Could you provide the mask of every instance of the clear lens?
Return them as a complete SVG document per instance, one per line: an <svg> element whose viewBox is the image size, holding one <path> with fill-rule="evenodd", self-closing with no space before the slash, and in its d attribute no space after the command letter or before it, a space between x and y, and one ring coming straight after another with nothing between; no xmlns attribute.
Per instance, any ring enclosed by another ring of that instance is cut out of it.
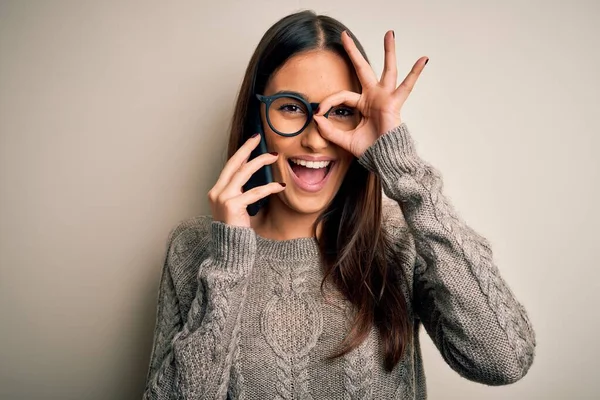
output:
<svg viewBox="0 0 600 400"><path fill-rule="evenodd" d="M301 130L304 126L307 120L309 113L305 104L299 100L291 97L281 97L274 100L269 109L269 119L274 129L285 134L292 134Z"/></svg>

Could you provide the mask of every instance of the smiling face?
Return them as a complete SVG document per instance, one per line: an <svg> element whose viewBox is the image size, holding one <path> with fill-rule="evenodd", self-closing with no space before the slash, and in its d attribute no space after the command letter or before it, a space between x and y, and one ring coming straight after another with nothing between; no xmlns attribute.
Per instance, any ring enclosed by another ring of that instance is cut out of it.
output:
<svg viewBox="0 0 600 400"><path fill-rule="evenodd" d="M271 129L266 120L266 106L262 104L261 113L268 149L279 153L279 158L273 166L274 181L286 183L286 190L270 198L271 207L284 205L296 212L304 214L314 214L322 212L333 199L338 190L353 159L353 155L323 138L315 122L311 120L309 125L299 135L291 137L280 136ZM344 90L358 92L359 88L354 73L340 56L328 50L316 50L296 55L289 59L270 79L263 94L268 96L283 92L301 93L308 102L319 102L331 94ZM271 104L270 116L277 112L284 118L294 118L299 109L288 103L276 106ZM339 124L348 123L347 118L356 119L341 108L331 113L330 120L336 119Z"/></svg>

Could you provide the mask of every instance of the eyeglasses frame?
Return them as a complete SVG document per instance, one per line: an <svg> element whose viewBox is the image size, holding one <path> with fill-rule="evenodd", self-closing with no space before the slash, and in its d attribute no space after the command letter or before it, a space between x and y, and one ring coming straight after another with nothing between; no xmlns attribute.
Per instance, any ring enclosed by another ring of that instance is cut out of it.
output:
<svg viewBox="0 0 600 400"><path fill-rule="evenodd" d="M313 119L315 112L319 106L320 103L309 103L302 97L292 93L278 93L274 95L268 96L256 94L257 99L266 106L266 117L269 127L277 134L284 137L293 137L298 135L303 132ZM283 133L274 128L269 117L269 110L272 103L276 100L284 97L293 98L304 104L309 114L303 127L298 131L294 133ZM333 109L335 107L331 107L323 116L328 119L329 114Z"/></svg>

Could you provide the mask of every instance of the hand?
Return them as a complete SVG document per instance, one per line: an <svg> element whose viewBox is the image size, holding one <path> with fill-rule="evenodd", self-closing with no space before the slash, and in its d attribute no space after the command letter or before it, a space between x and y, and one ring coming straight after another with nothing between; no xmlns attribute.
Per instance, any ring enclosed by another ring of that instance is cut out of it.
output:
<svg viewBox="0 0 600 400"><path fill-rule="evenodd" d="M384 37L384 48L385 52L384 69L380 80L378 81L374 71L359 51L351 37L345 30L342 34L342 43L352 62L362 87L362 94L355 93L350 91L342 91L329 96L321 102L317 113L314 118L323 137L350 152L356 157L360 157L380 136L401 124L401 108L411 92L428 59L427 57L422 57L417 60L412 69L401 84L396 89L397 79L397 73L394 34L389 30ZM328 119L322 116L332 107L342 104L355 108L362 114L362 119L356 128L351 131L342 131L334 127Z"/></svg>
<svg viewBox="0 0 600 400"><path fill-rule="evenodd" d="M244 227L250 227L250 217L246 210L247 206L267 196L284 190L284 185L276 182L254 188L243 193L243 185L249 180L251 176L263 166L274 163L279 155L272 153L265 153L249 161L250 154L260 143L261 135L256 135L249 139L227 162L216 183L208 194L213 220L223 222L229 225Z"/></svg>

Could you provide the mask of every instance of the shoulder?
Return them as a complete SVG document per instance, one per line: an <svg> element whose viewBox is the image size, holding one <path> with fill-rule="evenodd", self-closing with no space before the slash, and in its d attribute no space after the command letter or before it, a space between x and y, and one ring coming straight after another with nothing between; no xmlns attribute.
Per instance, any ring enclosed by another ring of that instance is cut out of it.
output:
<svg viewBox="0 0 600 400"><path fill-rule="evenodd" d="M207 216L197 216L180 221L170 230L167 241L166 255L164 259L163 269L160 287L159 299L165 298L178 305L181 315L187 315L198 288L197 277L201 262L209 255L212 218Z"/></svg>
<svg viewBox="0 0 600 400"><path fill-rule="evenodd" d="M197 264L198 259L202 259L209 249L211 240L211 230L212 218L209 216L196 216L178 222L169 234L167 242L167 256L166 263L173 275L177 275L181 273L180 269L185 268L191 264Z"/></svg>
<svg viewBox="0 0 600 400"><path fill-rule="evenodd" d="M201 236L210 234L210 227L212 223L212 217L203 215L188 218L177 223L171 230L168 237L168 244L170 245L189 237Z"/></svg>

